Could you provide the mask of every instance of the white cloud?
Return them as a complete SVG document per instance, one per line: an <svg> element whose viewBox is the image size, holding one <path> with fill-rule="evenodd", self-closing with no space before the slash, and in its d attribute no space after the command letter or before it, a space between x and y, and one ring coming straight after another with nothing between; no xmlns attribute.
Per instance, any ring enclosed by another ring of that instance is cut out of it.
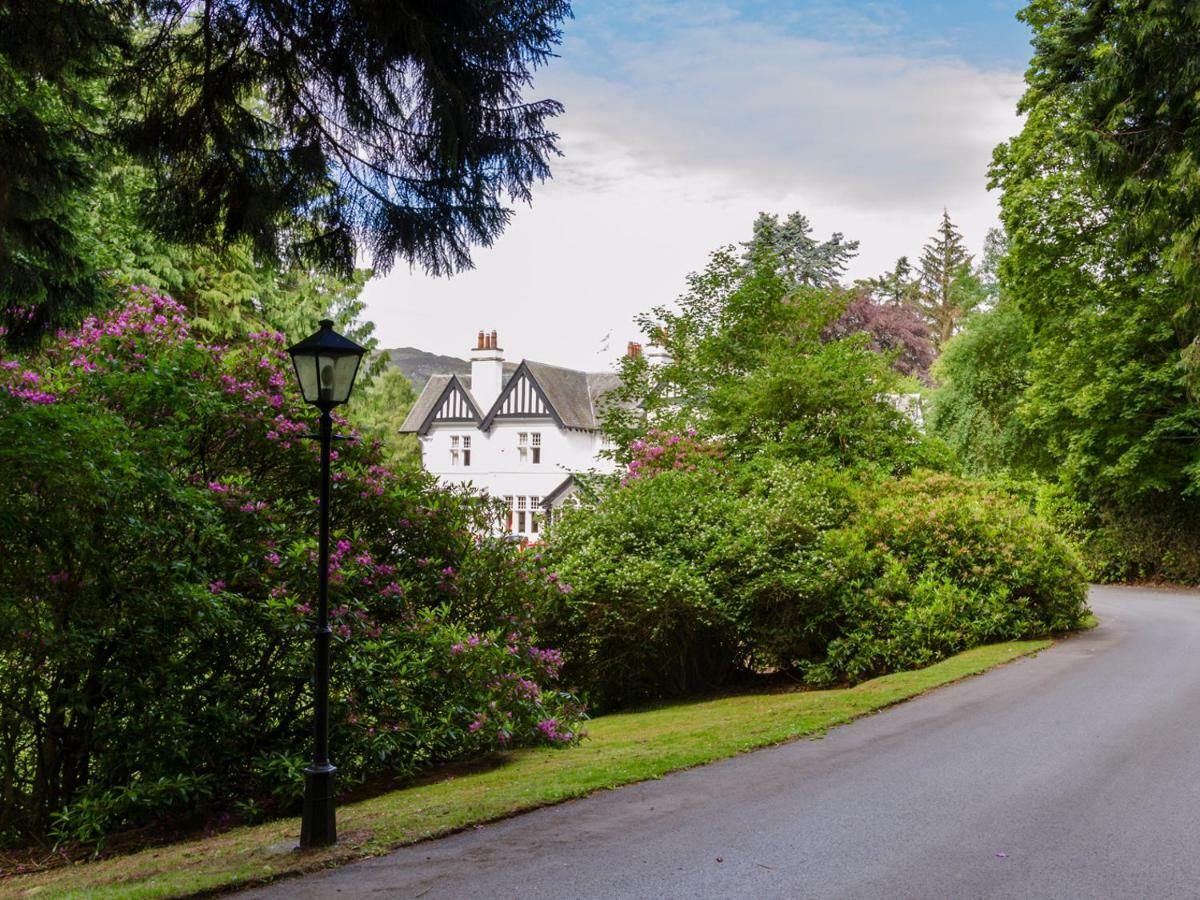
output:
<svg viewBox="0 0 1200 900"><path fill-rule="evenodd" d="M985 192L986 170L992 148L1020 126L1013 110L1022 85L1016 72L983 71L961 61L910 57L795 37L713 11L709 18L652 40L604 35L602 74L595 64L597 48L569 38L563 56L538 82L538 93L562 99L568 111L559 124L565 156L556 166L554 180L536 190L533 208L521 208L496 247L476 253L477 269L443 281L399 270L367 287L368 311L385 346L409 345L463 355L477 329L496 327L510 358L527 356L565 365L600 366L599 339L611 330L613 352L633 337L632 316L678 295L687 272L700 267L715 246L745 238L756 212L803 210L822 234L837 230L863 242L852 276L880 272L902 254L916 255L946 206L976 248L995 219L995 199ZM590 60L589 71L567 65L574 44Z"/></svg>

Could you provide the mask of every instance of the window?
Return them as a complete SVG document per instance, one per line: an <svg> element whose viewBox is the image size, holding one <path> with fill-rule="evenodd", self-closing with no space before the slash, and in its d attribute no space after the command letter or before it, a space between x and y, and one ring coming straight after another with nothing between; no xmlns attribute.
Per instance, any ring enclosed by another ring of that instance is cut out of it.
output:
<svg viewBox="0 0 1200 900"><path fill-rule="evenodd" d="M517 438L518 456L519 462L524 463L528 461L528 441L529 435L525 432L519 432Z"/></svg>
<svg viewBox="0 0 1200 900"><path fill-rule="evenodd" d="M526 513L527 499L525 496L517 496L517 526L516 531L523 534L526 530L526 521L527 511Z"/></svg>
<svg viewBox="0 0 1200 900"><path fill-rule="evenodd" d="M471 436L464 436L462 439L462 444L463 450L462 454L464 466L471 466Z"/></svg>
<svg viewBox="0 0 1200 900"><path fill-rule="evenodd" d="M540 509L540 498L534 497L529 497L529 504L531 509L530 518L530 532L536 534L539 530L539 516L537 511Z"/></svg>
<svg viewBox="0 0 1200 900"><path fill-rule="evenodd" d="M509 533L513 531L513 517L514 519L513 506L514 498L511 496L505 496L504 500L506 511L506 529Z"/></svg>
<svg viewBox="0 0 1200 900"><path fill-rule="evenodd" d="M540 464L541 458L541 433L531 433L531 451L533 464Z"/></svg>
<svg viewBox="0 0 1200 900"><path fill-rule="evenodd" d="M460 459L460 438L456 435L450 436L450 460L452 466L458 466Z"/></svg>

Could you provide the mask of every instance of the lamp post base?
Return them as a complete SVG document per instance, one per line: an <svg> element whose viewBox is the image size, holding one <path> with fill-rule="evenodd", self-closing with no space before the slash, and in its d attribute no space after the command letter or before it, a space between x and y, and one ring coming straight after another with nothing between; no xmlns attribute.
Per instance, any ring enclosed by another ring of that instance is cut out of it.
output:
<svg viewBox="0 0 1200 900"><path fill-rule="evenodd" d="M323 766L314 766L305 769L305 786L300 847L305 849L319 847L332 846L337 842L336 823L336 810L334 798L336 767L327 764Z"/></svg>

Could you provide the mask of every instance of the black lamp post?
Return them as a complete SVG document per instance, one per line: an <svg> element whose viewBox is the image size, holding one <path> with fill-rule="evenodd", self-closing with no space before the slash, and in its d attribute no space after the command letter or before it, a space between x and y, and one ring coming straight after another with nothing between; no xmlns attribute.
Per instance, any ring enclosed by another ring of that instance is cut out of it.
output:
<svg viewBox="0 0 1200 900"><path fill-rule="evenodd" d="M300 846L304 848L329 846L336 843L336 810L334 800L334 766L330 765L328 747L330 630L328 611L330 464L332 436L332 408L347 402L365 349L332 330L332 320L321 320L319 331L288 349L304 400L320 409L319 434L321 457L319 528L319 554L318 607L315 627L314 748L312 765L305 769L305 787Z"/></svg>

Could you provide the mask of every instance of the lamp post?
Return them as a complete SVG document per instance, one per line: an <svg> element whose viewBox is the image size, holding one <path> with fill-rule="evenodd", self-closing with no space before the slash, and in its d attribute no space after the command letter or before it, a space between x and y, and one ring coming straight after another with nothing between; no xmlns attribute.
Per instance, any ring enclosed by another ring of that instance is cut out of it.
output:
<svg viewBox="0 0 1200 900"><path fill-rule="evenodd" d="M320 409L319 433L321 459L318 562L318 606L315 627L314 742L313 762L306 770L300 847L304 848L329 846L336 843L336 810L334 800L334 766L330 765L328 748L330 628L328 610L330 467L332 435L332 408L348 401L365 348L333 331L333 322L327 319L320 322L320 330L288 349L304 400Z"/></svg>

